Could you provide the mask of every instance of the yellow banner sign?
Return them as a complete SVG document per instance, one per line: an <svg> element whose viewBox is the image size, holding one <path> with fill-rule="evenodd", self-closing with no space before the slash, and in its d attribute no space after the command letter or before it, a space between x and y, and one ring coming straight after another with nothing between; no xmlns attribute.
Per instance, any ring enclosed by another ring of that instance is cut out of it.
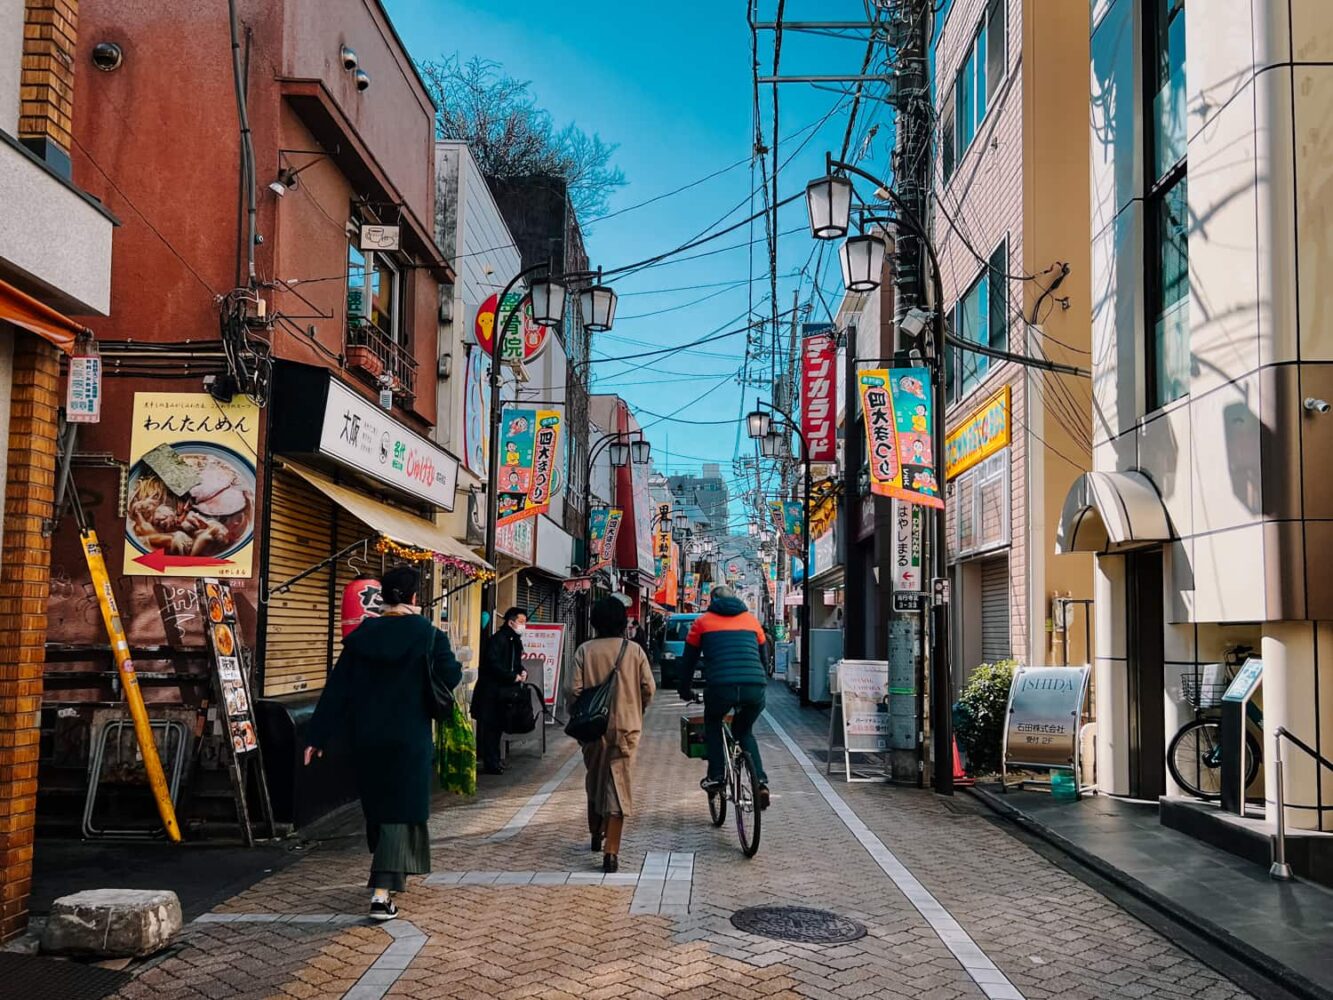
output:
<svg viewBox="0 0 1333 1000"><path fill-rule="evenodd" d="M260 410L244 396L223 404L206 393L136 393L134 397L125 533L124 574L131 576L204 576L246 578L252 576L256 509L256 463Z"/></svg>
<svg viewBox="0 0 1333 1000"><path fill-rule="evenodd" d="M1010 411L1011 399L1010 387L1006 385L964 423L947 436L945 445L946 477L951 478L971 468L1011 443Z"/></svg>

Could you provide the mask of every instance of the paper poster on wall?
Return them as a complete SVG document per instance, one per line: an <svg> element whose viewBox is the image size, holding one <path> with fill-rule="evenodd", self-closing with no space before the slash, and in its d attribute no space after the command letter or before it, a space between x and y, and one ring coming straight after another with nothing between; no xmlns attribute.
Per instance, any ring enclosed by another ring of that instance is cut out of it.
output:
<svg viewBox="0 0 1333 1000"><path fill-rule="evenodd" d="M139 393L135 393L126 498L124 575L133 576L186 576L251 577L253 570L257 453L260 410L244 396L223 404L206 393Z"/></svg>
<svg viewBox="0 0 1333 1000"><path fill-rule="evenodd" d="M541 683L545 705L554 706L558 692L563 649L564 623L529 623L524 631L522 663L528 674L528 683Z"/></svg>

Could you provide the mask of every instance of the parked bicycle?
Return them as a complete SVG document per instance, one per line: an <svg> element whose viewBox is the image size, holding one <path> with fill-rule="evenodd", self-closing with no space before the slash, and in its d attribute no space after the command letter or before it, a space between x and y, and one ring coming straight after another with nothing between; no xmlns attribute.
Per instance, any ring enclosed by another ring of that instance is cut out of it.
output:
<svg viewBox="0 0 1333 1000"><path fill-rule="evenodd" d="M723 722L725 772L722 784L708 795L709 808L713 826L720 828L726 821L729 801L734 805L737 834L743 854L748 858L753 858L759 849L761 828L761 811L759 807L759 781L749 754L743 750L733 736L729 724Z"/></svg>
<svg viewBox="0 0 1333 1000"><path fill-rule="evenodd" d="M1210 678L1198 671L1182 678L1182 693L1195 712L1195 718L1181 727L1168 746L1167 767L1175 782L1192 796L1208 801L1220 799L1222 762L1226 752L1221 737L1221 699L1239 668L1254 652L1250 646L1238 646L1227 651L1221 678ZM1262 762L1262 748L1250 725L1262 732L1264 716L1252 701L1247 703L1245 788L1255 780Z"/></svg>

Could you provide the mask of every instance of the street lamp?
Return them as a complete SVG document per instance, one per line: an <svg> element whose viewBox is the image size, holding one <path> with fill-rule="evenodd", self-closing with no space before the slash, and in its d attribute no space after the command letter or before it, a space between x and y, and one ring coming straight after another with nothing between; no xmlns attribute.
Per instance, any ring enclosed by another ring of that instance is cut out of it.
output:
<svg viewBox="0 0 1333 1000"><path fill-rule="evenodd" d="M651 451L651 443L641 436L640 438L631 442L629 446L632 462L636 465L646 465L649 463Z"/></svg>
<svg viewBox="0 0 1333 1000"><path fill-rule="evenodd" d="M932 368L935 421L932 444L936 479L943 496L945 481L944 451L946 398L943 371L948 336L945 323L942 275L936 250L922 222L884 181L852 164L836 161L826 153L826 175L807 184L807 199L812 237L823 240L838 239L845 235L851 218L852 174L876 186L875 198L892 203L896 213L893 223L920 241L930 265L934 309L933 340L926 355ZM933 736L934 789L941 794L953 795L952 744L952 676L949 658L948 600L932 600L930 607L931 725ZM878 288L887 246L883 239L865 234L848 239L840 253L847 290L861 292ZM942 506L934 510L931 552L931 576L942 584L947 577L945 512ZM855 372L855 355L849 347L848 372ZM909 324L902 322L900 331L907 334ZM878 248L870 241L880 239Z"/></svg>
<svg viewBox="0 0 1333 1000"><path fill-rule="evenodd" d="M839 252L845 287L852 292L871 292L880 285L887 244L879 235L863 234L847 238Z"/></svg>
<svg viewBox="0 0 1333 1000"><path fill-rule="evenodd" d="M789 414L770 403L760 401L752 418L763 411L765 407L784 419L783 431L771 426L772 422L754 419L748 420L750 436L760 438L761 450L765 457L776 457L781 454L783 436L795 432L800 442L803 477L801 552L800 556L804 569L802 580L802 605L800 615L800 699L802 706L810 706L810 639L811 611L810 582L812 569L809 551L809 515L812 478L808 442L800 427Z"/></svg>
<svg viewBox="0 0 1333 1000"><path fill-rule="evenodd" d="M615 441L608 447L609 459L612 466L617 469L625 467L628 463L630 449L628 444L620 441Z"/></svg>
<svg viewBox="0 0 1333 1000"><path fill-rule="evenodd" d="M852 190L852 183L845 175L839 174L830 169L827 175L812 181L806 186L806 201L811 230L816 239L839 239L846 235L849 225Z"/></svg>
<svg viewBox="0 0 1333 1000"><path fill-rule="evenodd" d="M522 269L511 278L497 298L491 340L488 477L485 558L490 565L497 566L497 536L499 467L502 412L501 344L505 330L522 308L522 298L506 312L505 301L513 290L525 279L531 278L528 294L533 322L543 327L557 327L563 324L569 291L566 282L583 281L596 277L597 283L578 292L585 325L590 311L597 324L588 328L603 331L610 328L615 313L616 297L615 291L601 283L601 271L576 271L556 276L549 260ZM498 575L483 586L482 607L493 623L496 617Z"/></svg>
<svg viewBox="0 0 1333 1000"><path fill-rule="evenodd" d="M747 415L748 432L751 438L761 439L766 437L769 433L771 421L770 415L766 412L761 410L754 410Z"/></svg>

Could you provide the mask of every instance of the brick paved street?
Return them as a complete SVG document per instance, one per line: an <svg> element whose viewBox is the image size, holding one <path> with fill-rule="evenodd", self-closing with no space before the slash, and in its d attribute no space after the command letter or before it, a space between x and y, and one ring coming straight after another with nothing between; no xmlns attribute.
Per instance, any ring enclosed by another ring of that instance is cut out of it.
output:
<svg viewBox="0 0 1333 1000"><path fill-rule="evenodd" d="M568 769L573 747L561 736L542 759L515 757L509 775L488 781L474 801L440 798L432 824L435 877L415 880L399 900L403 918L390 927L364 926L366 853L358 840L331 842L189 925L178 950L143 970L120 998L410 997L425 1000L441 998L788 997L1037 998L1168 997L1231 998L1246 994L998 827L965 795L946 803L927 793L872 784L817 783L784 742L778 727L821 776L826 716L800 711L786 689L774 684L760 739L775 795L756 859L741 857L731 824L713 830L696 784L703 765L679 755L675 697L663 695L651 714L638 764L636 804L621 853L622 876L597 885L600 859L586 849L581 765ZM729 923L735 909L758 904L793 904L828 909L863 923L869 932L860 941L834 946L795 944L744 934ZM564 766L565 777L517 832L510 821ZM636 883L647 858L645 898Z"/></svg>

